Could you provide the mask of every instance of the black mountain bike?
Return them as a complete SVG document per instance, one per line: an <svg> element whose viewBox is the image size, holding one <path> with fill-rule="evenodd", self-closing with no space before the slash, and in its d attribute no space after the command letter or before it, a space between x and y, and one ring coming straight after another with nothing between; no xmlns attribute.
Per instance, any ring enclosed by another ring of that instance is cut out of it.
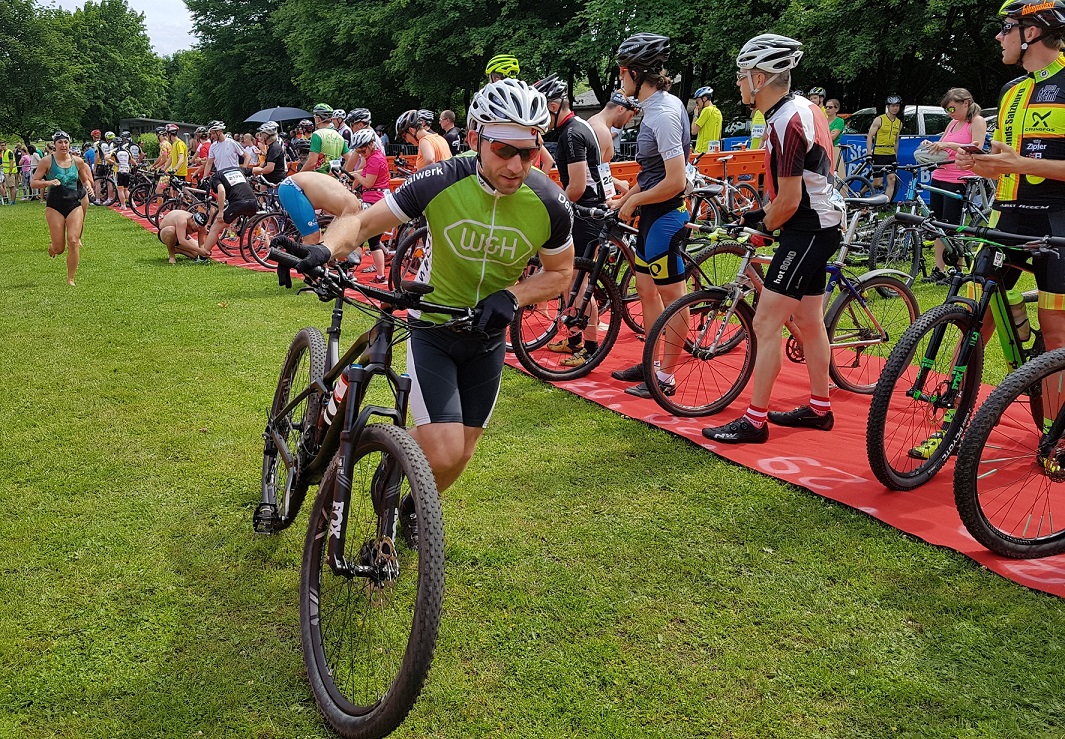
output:
<svg viewBox="0 0 1065 739"><path fill-rule="evenodd" d="M422 451L404 428L411 378L392 369L393 349L408 332L429 324L396 315L408 308L453 316L445 325L457 331L472 330L473 310L432 304L425 300L431 286L405 282L397 292L361 285L339 268L318 268L310 274L305 289L334 304L328 344L316 327L300 329L286 356L266 425L261 500L253 518L256 531L270 534L291 525L310 485L320 482L305 540L299 589L301 639L309 682L318 705L329 724L344 737L383 737L395 729L412 709L430 668L440 623L444 581L444 535L440 501L431 469ZM339 357L340 327L346 305L376 316L375 324ZM367 400L372 379L384 377L393 401L389 406L375 405ZM299 260L287 252L270 249L269 260L291 268ZM397 543L397 533L411 534L410 513L417 522L417 540ZM376 305L356 301L345 293L353 290ZM375 415L385 422L369 423Z"/></svg>
<svg viewBox="0 0 1065 739"><path fill-rule="evenodd" d="M1014 370L1044 351L1042 333L1033 329L1023 336L1001 285L1007 264L1004 244L1039 252L1065 247L1065 238L1031 237L982 228L958 226L901 212L895 216L902 224L916 226L932 237L950 234L978 242L987 253L977 257L972 274L955 273L944 303L925 312L904 333L888 357L872 397L866 431L867 453L871 469L879 481L892 490L911 490L925 483L941 469L960 441L978 397L983 370L985 346L980 332L988 317L993 320L1007 364ZM1041 397L1035 394L1029 398L1031 417L1042 419Z"/></svg>

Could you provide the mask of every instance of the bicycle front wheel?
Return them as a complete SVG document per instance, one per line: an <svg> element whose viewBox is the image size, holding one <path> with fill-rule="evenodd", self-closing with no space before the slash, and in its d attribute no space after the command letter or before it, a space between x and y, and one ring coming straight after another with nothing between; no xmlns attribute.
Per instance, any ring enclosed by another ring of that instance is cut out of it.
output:
<svg viewBox="0 0 1065 739"><path fill-rule="evenodd" d="M420 448L403 429L385 423L366 426L343 475L351 479L351 498L346 510L334 510L334 493L341 475L339 454L334 458L322 479L305 540L300 585L300 626L305 665L313 694L326 721L343 737L384 737L400 725L414 705L430 669L439 629L444 585L444 532L439 498L431 469ZM413 502L417 531L417 548L395 543L396 519L408 495ZM340 564L329 562L328 542L342 524L346 535Z"/></svg>
<svg viewBox="0 0 1065 739"><path fill-rule="evenodd" d="M262 473L262 505L256 515L255 528L264 533L274 533L288 527L296 518L309 486L301 473L304 466L318 452L317 421L321 413L323 398L319 393L313 392L291 409L282 413L293 397L324 377L327 344L318 328L307 327L300 330L292 341L284 361L269 414L265 437ZM275 434L284 442L292 465L286 467L286 462L273 438Z"/></svg>
<svg viewBox="0 0 1065 739"><path fill-rule="evenodd" d="M397 245L392 261L389 279L392 290L399 290L402 281L415 281L419 271L427 255L427 243L428 229L425 225L416 229L408 231L402 236Z"/></svg>
<svg viewBox="0 0 1065 739"><path fill-rule="evenodd" d="M1065 396L1065 350L1056 350L1042 355L1013 372L995 389L977 412L961 444L954 476L955 501L963 523L976 540L998 555L1014 558L1040 558L1065 552L1065 443L1060 432L1044 434L1045 421L1032 422L1031 399L1038 395L1052 401L1060 413L1061 398Z"/></svg>
<svg viewBox="0 0 1065 739"><path fill-rule="evenodd" d="M616 285L602 269L592 290L591 298L586 306L581 305L594 262L578 257L574 262L573 283L576 287L576 294L570 303L570 288L565 295L550 301L527 306L518 312L510 329L510 342L516 357L524 368L537 378L548 381L572 380L585 376L601 363L615 343L620 330L621 320L621 299ZM594 351L579 353L574 351L586 346L591 336L595 336L596 347ZM571 347L568 340L572 336L583 336L584 340L576 347ZM591 310L593 302L598 313L596 317ZM562 305L561 310L554 310L557 305ZM544 340L554 336L555 341Z"/></svg>
<svg viewBox="0 0 1065 739"><path fill-rule="evenodd" d="M964 342L969 340L973 316L965 309L955 305L940 305L923 314L903 335L890 355L873 393L866 433L867 453L871 469L879 481L892 490L911 490L925 483L940 470L957 444L974 405L979 388L983 363L983 343L977 334L968 366L956 367L956 358ZM949 390L956 372L962 376L956 392Z"/></svg>
<svg viewBox="0 0 1065 739"><path fill-rule="evenodd" d="M713 414L725 408L741 393L753 372L756 343L753 328L753 310L746 302L732 303L727 292L719 287L689 294L671 304L658 318L648 334L644 349L643 364L646 376L652 376L656 363L664 370L672 369L674 384L666 390L657 382L648 382L648 388L656 402L671 414L689 417Z"/></svg>
<svg viewBox="0 0 1065 739"><path fill-rule="evenodd" d="M837 386L855 393L872 394L889 355L901 336L917 318L920 312L916 298L901 280L884 274L860 281L856 286L857 295L846 290L832 303L826 318L826 327L830 345L830 376Z"/></svg>
<svg viewBox="0 0 1065 739"><path fill-rule="evenodd" d="M240 251L242 257L248 262L253 262L268 268L276 267L267 259L271 240L284 233L286 225L289 221L285 214L276 212L270 212L253 217L247 225L242 236Z"/></svg>

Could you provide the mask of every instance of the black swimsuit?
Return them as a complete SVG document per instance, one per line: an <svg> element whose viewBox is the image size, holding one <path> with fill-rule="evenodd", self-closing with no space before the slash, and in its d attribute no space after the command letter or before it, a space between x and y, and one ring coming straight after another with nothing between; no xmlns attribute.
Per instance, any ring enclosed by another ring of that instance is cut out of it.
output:
<svg viewBox="0 0 1065 739"><path fill-rule="evenodd" d="M48 173L48 180L59 179L62 184L57 186L53 185L49 187L46 199L46 206L58 212L65 218L77 208L82 205L82 198L85 194L84 189L80 184L77 164L72 158L70 166L65 168L59 167L53 154Z"/></svg>

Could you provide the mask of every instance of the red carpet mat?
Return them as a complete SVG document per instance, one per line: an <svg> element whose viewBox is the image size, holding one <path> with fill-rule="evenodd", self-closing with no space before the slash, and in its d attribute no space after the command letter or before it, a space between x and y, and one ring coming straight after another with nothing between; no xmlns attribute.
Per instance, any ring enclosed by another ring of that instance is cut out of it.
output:
<svg viewBox="0 0 1065 739"><path fill-rule="evenodd" d="M832 396L835 425L831 432L771 427L769 442L759 445L723 445L711 443L700 434L704 426L721 425L742 415L750 399L750 385L729 408L714 416L691 419L679 418L666 413L652 400L642 400L622 392L629 385L611 379L610 372L638 362L644 346L623 325L622 334L607 360L585 378L555 385L626 416L669 431L738 464L788 482L861 511L929 543L958 551L997 573L1027 587L1065 598L1065 555L1037 560L1011 560L992 554L972 539L962 524L955 508L952 487L954 459L929 483L911 492L894 492L883 487L869 471L865 447L865 433L870 397L833 389ZM772 400L772 410L786 410L808 402L809 386L805 367L785 360ZM216 248L213 256L224 263L263 271L263 266L221 254ZM151 223L127 211L122 213L154 233ZM511 354L507 364L522 369Z"/></svg>
<svg viewBox="0 0 1065 739"><path fill-rule="evenodd" d="M665 412L652 400L639 399L622 392L630 384L615 381L609 373L635 364L642 357L643 345L623 325L622 334L607 360L583 379L553 384L623 415L662 428L738 464L788 482L861 511L929 543L954 549L1001 575L1027 587L1065 598L1065 555L1036 560L1012 560L992 554L970 536L959 518L953 496L953 457L933 480L911 492L890 491L877 481L868 467L865 438L870 397L833 389L831 396L836 424L831 432L770 426L770 439L766 444L730 445L712 443L700 434L703 427L722 425L742 415L750 400L750 384L732 405L716 415L699 418L679 418ZM785 361L772 397L771 410L787 410L809 402L809 383L805 366ZM508 364L522 370L514 356L508 355Z"/></svg>

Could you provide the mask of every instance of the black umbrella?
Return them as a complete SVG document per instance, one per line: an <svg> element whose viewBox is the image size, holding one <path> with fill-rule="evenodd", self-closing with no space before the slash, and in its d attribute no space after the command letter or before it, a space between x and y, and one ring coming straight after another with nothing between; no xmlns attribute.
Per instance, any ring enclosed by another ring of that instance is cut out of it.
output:
<svg viewBox="0 0 1065 739"><path fill-rule="evenodd" d="M243 122L256 122L261 123L269 121L282 121L311 118L312 114L299 108L291 107L275 107L262 110L251 115Z"/></svg>

